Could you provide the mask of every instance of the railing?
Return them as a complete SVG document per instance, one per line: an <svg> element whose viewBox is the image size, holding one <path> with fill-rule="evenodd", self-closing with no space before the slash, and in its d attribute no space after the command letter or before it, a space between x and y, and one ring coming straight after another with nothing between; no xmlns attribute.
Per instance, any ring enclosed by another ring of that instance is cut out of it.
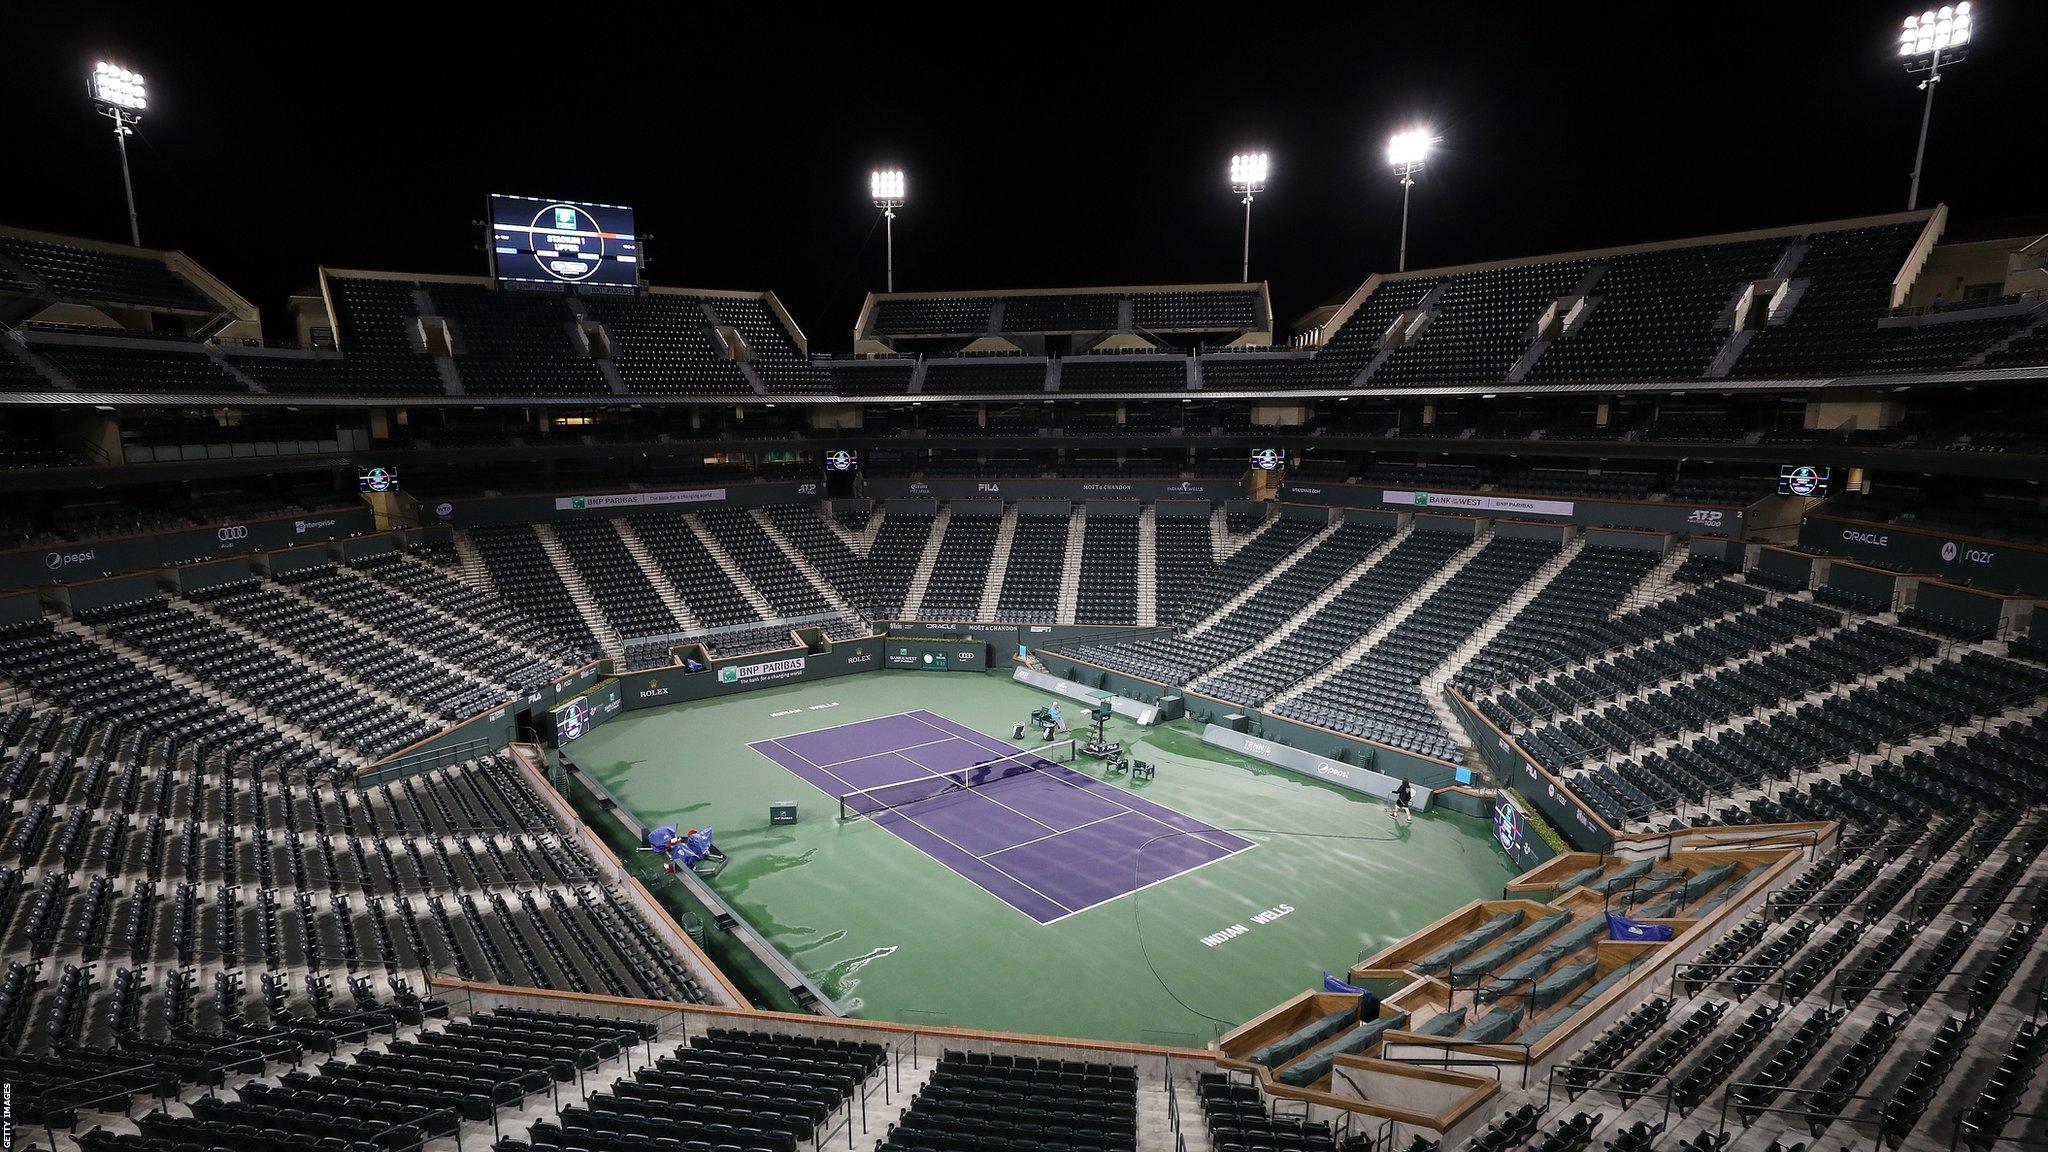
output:
<svg viewBox="0 0 2048 1152"><path fill-rule="evenodd" d="M1893 308L1886 315L1893 317L1912 317L1975 312L1993 308L2009 307L2048 299L2048 289L2027 289L2017 293L2005 293L1980 299L1968 299Z"/></svg>
<svg viewBox="0 0 2048 1152"><path fill-rule="evenodd" d="M381 762L357 775L355 779L358 789L367 789L393 780L474 759L496 750L497 744L480 738L453 745L427 749Z"/></svg>
<svg viewBox="0 0 2048 1152"><path fill-rule="evenodd" d="M1393 1062L1448 1070L1452 1068L1479 1068L1492 1071L1496 1081L1506 1084L1500 1072L1505 1066L1519 1067L1519 1087L1527 1088L1533 1048L1531 1043L1517 1040L1463 1041L1445 1038L1417 1038L1394 1041L1382 1040L1380 1046L1380 1058ZM1469 1059L1453 1057L1452 1053L1483 1048L1520 1049L1520 1056ZM1440 1050L1440 1056L1407 1056L1391 1051L1396 1044L1404 1048Z"/></svg>
<svg viewBox="0 0 2048 1152"><path fill-rule="evenodd" d="M1776 1115L1800 1118L1815 1139L1836 1122L1845 1120L1852 1124L1870 1124L1874 1117L1845 1117L1841 1111L1830 1113L1812 1109L1774 1105L1735 1104L1739 1122L1745 1130L1753 1123L1755 1116ZM1728 1124L1731 1093L1742 1089L1770 1091L1772 1100L1785 1095L1808 1097L1820 1094L1821 1090L1816 1088L1799 1089L1757 1082L1730 1082L1721 1089L1722 1102L1717 1130L1721 1148L1729 1143ZM1882 1105L1877 1095L1856 1093L1830 1094L1839 1096L1844 1106L1855 1100Z"/></svg>
<svg viewBox="0 0 2048 1152"><path fill-rule="evenodd" d="M1621 1100L1624 1110L1632 1108L1637 1099L1656 1098L1662 1103L1662 1115L1657 1126L1660 1130L1668 1128L1674 1109L1683 1117L1690 1109L1677 1107L1677 1075L1670 1073L1650 1073L1633 1071L1623 1066L1589 1067L1570 1064L1560 1064L1552 1067L1546 1077L1545 1097L1540 1115L1549 1115L1552 1106L1559 1072L1594 1073L1594 1079L1575 1091L1568 1084L1564 1090L1567 1102L1574 1102L1583 1095L1596 1091L1612 1094ZM1615 1087L1598 1087L1599 1081L1609 1075L1617 1073L1629 1077L1632 1081L1661 1087L1637 1091Z"/></svg>
<svg viewBox="0 0 2048 1152"><path fill-rule="evenodd" d="M129 1102L145 1092L161 1102L173 1099L188 1083L174 1068L144 1058L139 1063L35 1094L34 1100L44 1117L43 1126L53 1148L57 1147L50 1110L77 1112L107 1111L107 1105L121 1102L123 1117L129 1116ZM255 1062L260 1068L272 1062L263 1046L275 1037L249 1037L210 1048L195 1055L179 1057L180 1065L196 1061L214 1061L229 1070ZM154 1088L120 1089L79 1099L73 1095L80 1087L116 1077L149 1079ZM382 1021L331 1034L336 1044L366 1040L372 1032L387 1031L395 1034L396 1020L384 1015ZM371 1014L359 1012L317 1020L322 1024L346 1024L354 1020L368 1018ZM301 1054L293 1068L305 1062L304 1046L299 1044ZM178 1085L177 1089L165 1090L165 1080ZM376 1135L383 1135L403 1124L397 1124ZM211 1085L203 1095L215 1095ZM244 1053L243 1059L233 1058L233 1053ZM50 1098L54 1092L60 1095L54 1102ZM76 1130L74 1122L66 1132Z"/></svg>
<svg viewBox="0 0 2048 1152"><path fill-rule="evenodd" d="M1164 1081L1168 1103L1167 1112L1176 1152L1186 1152L1186 1142L1183 1132L1177 1088L1174 1081L1172 1057L1168 1055L1165 1061Z"/></svg>

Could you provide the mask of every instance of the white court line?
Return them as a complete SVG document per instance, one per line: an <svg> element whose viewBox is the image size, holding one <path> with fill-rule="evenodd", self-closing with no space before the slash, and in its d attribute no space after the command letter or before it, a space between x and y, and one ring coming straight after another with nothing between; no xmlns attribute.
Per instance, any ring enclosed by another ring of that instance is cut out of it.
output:
<svg viewBox="0 0 2048 1152"><path fill-rule="evenodd" d="M748 747L753 748L756 744L775 743L779 745L779 741L838 729L851 727L876 721L912 715L911 711L872 717L825 726L819 728L749 743Z"/></svg>
<svg viewBox="0 0 2048 1152"><path fill-rule="evenodd" d="M999 800L984 790L975 790L975 794L997 806L1012 812L1049 831L1057 833L1059 830L1053 826ZM913 759L905 756L905 760L936 778L946 779L944 774L933 770L919 763ZM951 742L967 743L971 747L988 750L980 745L970 741L964 741L955 736ZM1035 767L1030 771L1039 772Z"/></svg>
<svg viewBox="0 0 2048 1152"><path fill-rule="evenodd" d="M818 765L821 769L829 769L854 763L864 760L896 755L919 748L932 746L957 741L958 737L950 737L949 739L929 741L886 751L871 753ZM918 767L923 770L929 772L929 770L919 763ZM778 743L778 747L788 748ZM778 742L784 738L777 738ZM791 754L796 754L792 750ZM916 763L913 759L912 764Z"/></svg>
<svg viewBox="0 0 2048 1152"><path fill-rule="evenodd" d="M1043 923L1047 925L1058 923L1068 918L1162 884L1179 879L1212 864L1233 858L1258 846L1255 842L1248 841L1245 847L1226 851L1225 855L1216 857L1194 866L1126 891L1111 896Z"/></svg>
<svg viewBox="0 0 2048 1152"><path fill-rule="evenodd" d="M1002 848L985 856L977 857L985 862L994 856L1023 847L1111 820L1121 819L1129 813L1118 812L1111 815L1095 819L1070 828L1052 831L1048 835L1038 837Z"/></svg>
<svg viewBox="0 0 2048 1152"><path fill-rule="evenodd" d="M1086 795L1096 796L1116 804L1127 812L1134 813L1171 828L1175 827L1144 810L1127 803L1121 795L1095 778L1086 776L1071 769L1066 769L1095 787L1087 787L1061 774L1037 769L1042 774ZM986 751L995 751L978 733L967 737L925 720L924 715L939 715L925 709L901 714L908 716L929 727L949 734ZM1178 828L1173 829L1178 833L1190 836L1214 847L1233 854L1242 850L1208 839L1204 833ZM1182 818L1199 824L1213 832L1225 831L1161 803L1159 807ZM1014 753L1018 751L1014 746L1002 741L1003 747Z"/></svg>
<svg viewBox="0 0 2048 1152"><path fill-rule="evenodd" d="M1058 908L1068 908L1069 906L1062 902L1049 896L1021 879L1013 875L998 865L986 863L976 854L960 845L942 834L910 816L900 808L893 810L904 819L929 833L938 839L957 850L970 859L974 859L985 864L989 867L1018 885L1038 896L1054 906ZM801 754L780 744L778 740L771 739L762 743L773 744L782 751L803 761L807 764L816 769L823 772L843 784L846 784L849 788L857 791L858 789L842 778L831 772L829 768L817 764ZM928 853L923 853L928 857L954 875L973 884L972 878L965 875L957 870L952 868L942 860L932 856ZM1036 917L1010 903L1006 900L1001 901L1019 912L1034 920L1034 922L1042 924L1050 922L1044 921L1038 921ZM886 825L882 825L872 817L865 817L873 823L887 831L888 829ZM910 843L902 837L898 836L898 839ZM918 845L912 844L913 849ZM773 757L767 757L772 761ZM896 835L892 831L891 835ZM989 894L996 895L994 892ZM919 849L921 854L923 850ZM1000 896L996 897L1001 900Z"/></svg>

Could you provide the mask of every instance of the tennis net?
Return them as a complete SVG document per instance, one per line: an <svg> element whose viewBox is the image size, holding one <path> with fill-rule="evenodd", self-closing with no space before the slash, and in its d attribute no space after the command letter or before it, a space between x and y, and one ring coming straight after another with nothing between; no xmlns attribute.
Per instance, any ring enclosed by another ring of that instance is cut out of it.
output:
<svg viewBox="0 0 2048 1152"><path fill-rule="evenodd" d="M1075 760L1075 739L1067 739L1049 743L1030 751L991 758L964 768L942 772L934 770L929 775L850 791L839 796L841 820L870 816L955 792L970 790L1029 773L1042 770Z"/></svg>

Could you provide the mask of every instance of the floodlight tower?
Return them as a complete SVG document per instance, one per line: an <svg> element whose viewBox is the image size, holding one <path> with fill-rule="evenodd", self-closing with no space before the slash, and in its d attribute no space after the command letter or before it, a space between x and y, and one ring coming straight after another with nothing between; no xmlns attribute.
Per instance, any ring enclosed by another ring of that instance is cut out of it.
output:
<svg viewBox="0 0 2048 1152"><path fill-rule="evenodd" d="M1264 190L1269 171L1269 158L1265 152L1232 155L1230 166L1230 180L1233 191L1241 195L1245 213L1241 282L1249 283L1249 238L1251 226L1251 211L1255 194Z"/></svg>
<svg viewBox="0 0 2048 1152"><path fill-rule="evenodd" d="M89 94L98 111L113 120L121 164L133 245L140 247L139 226L125 142L147 106L145 81L141 75L105 61L98 61L89 75Z"/></svg>
<svg viewBox="0 0 2048 1152"><path fill-rule="evenodd" d="M1926 74L1919 86L1926 95L1910 183L1908 209L1916 209L1935 88L1942 78L1942 68L1964 60L1975 30L1971 3L1967 0L1905 18L1896 53L1910 72Z"/></svg>
<svg viewBox="0 0 2048 1152"><path fill-rule="evenodd" d="M883 210L885 226L886 276L885 286L887 291L893 292L893 223L896 208L902 207L905 202L906 183L904 173L899 169L871 171L871 195L875 206Z"/></svg>
<svg viewBox="0 0 2048 1152"><path fill-rule="evenodd" d="M1403 207L1397 271L1405 271L1410 194L1414 183L1413 176L1422 166L1431 148L1440 139L1426 127L1417 127L1397 133L1389 140L1386 153L1387 160L1400 180L1403 188Z"/></svg>

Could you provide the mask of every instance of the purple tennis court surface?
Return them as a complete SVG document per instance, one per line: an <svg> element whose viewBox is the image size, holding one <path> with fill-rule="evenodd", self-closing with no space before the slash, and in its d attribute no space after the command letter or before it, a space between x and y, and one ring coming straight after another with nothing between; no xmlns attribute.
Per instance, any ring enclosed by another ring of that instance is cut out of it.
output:
<svg viewBox="0 0 2048 1152"><path fill-rule="evenodd" d="M1040 923L1047 924L1251 848L1252 842L1049 760L1038 769L970 789L952 791L866 817L940 863ZM749 747L833 797L853 791L918 780L1028 751L924 709L753 743Z"/></svg>

